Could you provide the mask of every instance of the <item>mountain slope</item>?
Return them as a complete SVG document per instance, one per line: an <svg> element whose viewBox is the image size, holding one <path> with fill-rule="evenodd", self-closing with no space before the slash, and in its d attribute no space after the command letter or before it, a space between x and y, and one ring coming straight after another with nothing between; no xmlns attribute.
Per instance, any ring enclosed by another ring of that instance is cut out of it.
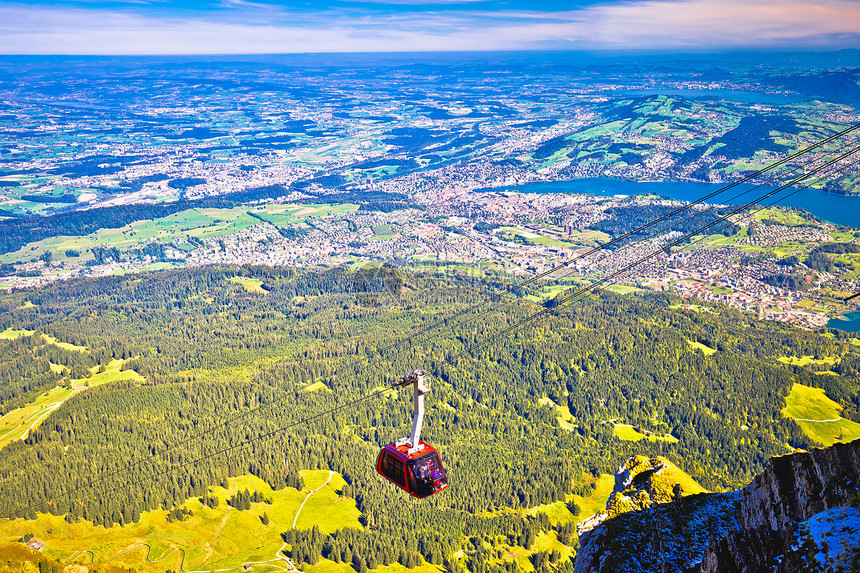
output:
<svg viewBox="0 0 860 573"><path fill-rule="evenodd" d="M860 439L850 443L773 458L764 471L747 486L734 492L695 495L673 502L624 513L580 533L581 548L576 561L576 573L606 571L689 571L713 573L721 571L771 571L786 572L817 570L855 570L860 560L860 511L856 507L860 494Z"/></svg>

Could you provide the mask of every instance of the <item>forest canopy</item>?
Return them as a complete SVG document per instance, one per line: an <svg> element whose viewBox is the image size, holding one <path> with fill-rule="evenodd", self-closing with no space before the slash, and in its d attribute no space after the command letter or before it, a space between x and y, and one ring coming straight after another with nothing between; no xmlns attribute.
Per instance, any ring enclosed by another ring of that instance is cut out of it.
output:
<svg viewBox="0 0 860 573"><path fill-rule="evenodd" d="M734 488L749 481L772 456L816 445L780 410L793 383L821 387L845 408L844 417L857 420L860 353L845 334L825 337L776 322L761 322L726 307L700 312L665 294L621 296L603 292L571 307L564 306L506 338L494 335L537 309L521 298L505 306L496 299L479 316L450 317L468 302L488 296L507 279L491 276L470 285L404 268L384 274L397 280L397 304L369 305L355 289L368 277L339 268L304 271L284 268L244 267L198 269L69 281L0 296L0 329L22 329L35 334L0 341L0 364L14 364L18 377L4 376L0 392L3 408L12 408L55 386L63 378L51 364L87 370L116 359L142 376L81 391L57 408L26 440L8 444L0 461L0 516L33 516L38 510L111 528L154 508L170 509L190 497L206 499L208 487L228 477L252 473L278 489L295 485L299 469L329 469L342 474L355 498L368 534L344 531L334 536L295 534L308 559L324 552L348 561L377 534L391 541L373 552L375 562L422 559L441 564L475 531L496 532L524 542L544 525L519 518L486 517L497 509L536 506L587 492L597 475L613 472L628 455L665 455L710 489ZM280 433L276 430L361 396L420 366L433 380L424 434L444 458L452 486L420 504L398 503L402 494L374 473L377 448L408 433L412 407L409 393L362 403ZM828 377L779 362L781 356L841 356ZM625 442L613 431L617 422L678 440ZM266 294L250 293L230 279L241 276L261 280ZM273 436L213 457L208 454L271 432ZM398 341L447 317L447 324L397 346ZM45 343L44 335L88 350L78 353ZM709 355L697 351L693 342L716 351ZM247 506L244 492L229 504ZM203 459L172 470L180 461Z"/></svg>

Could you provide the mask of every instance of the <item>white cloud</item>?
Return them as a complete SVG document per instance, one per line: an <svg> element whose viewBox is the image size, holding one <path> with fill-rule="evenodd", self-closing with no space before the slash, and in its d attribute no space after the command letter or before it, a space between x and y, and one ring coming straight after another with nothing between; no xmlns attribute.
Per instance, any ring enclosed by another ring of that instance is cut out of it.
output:
<svg viewBox="0 0 860 573"><path fill-rule="evenodd" d="M176 54L389 51L487 50L544 48L625 49L767 47L776 45L857 47L860 33L860 3L844 0L816 2L761 0L638 0L626 2L608 2L565 12L429 12L382 16L369 12L361 18L350 19L331 12L292 14L279 10L271 20L260 21L258 14L233 22L201 17L184 19L146 16L139 12L26 6L19 4L0 4L0 54ZM238 9L244 2L232 0Z"/></svg>

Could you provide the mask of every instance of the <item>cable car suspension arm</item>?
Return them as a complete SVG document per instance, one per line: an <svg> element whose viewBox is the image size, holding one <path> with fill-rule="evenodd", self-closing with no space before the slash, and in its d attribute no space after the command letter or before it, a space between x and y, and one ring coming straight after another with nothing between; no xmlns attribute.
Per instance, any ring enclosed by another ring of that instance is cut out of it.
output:
<svg viewBox="0 0 860 573"><path fill-rule="evenodd" d="M423 448L420 441L420 436L423 422L424 410L424 394L429 393L431 389L430 381L426 376L426 371L422 370L416 370L411 373L406 375L392 385L395 387L404 387L412 384L414 393L414 410L412 427L410 436L399 439L396 443L398 445L409 444L409 453L413 453L419 451Z"/></svg>

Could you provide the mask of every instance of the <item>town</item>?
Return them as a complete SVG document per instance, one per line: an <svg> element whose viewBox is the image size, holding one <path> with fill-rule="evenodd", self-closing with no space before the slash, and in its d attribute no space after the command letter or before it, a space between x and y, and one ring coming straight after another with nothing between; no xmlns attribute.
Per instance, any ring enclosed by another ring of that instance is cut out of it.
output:
<svg viewBox="0 0 860 573"><path fill-rule="evenodd" d="M761 318L785 321L807 328L819 328L844 309L834 294L860 291L857 275L860 259L856 258L830 272L816 272L804 267L803 272L816 274L812 288L793 290L771 285L761 279L790 272L777 258L761 254L782 250L802 254L817 245L827 245L845 231L829 223L809 220L789 227L748 215L732 221L741 229L729 238L719 234L700 236L667 250L683 233L664 226L653 229L650 235L610 250L596 248L609 242L612 236L590 228L610 219L614 210L626 208L680 208L681 202L650 196L603 196L567 194L540 194L498 191L463 194L430 204L384 212L361 210L355 205L326 206L274 202L243 210L200 210L196 227L182 227L156 255L132 248L114 249L96 260L84 241L76 245L85 252L44 257L44 251L26 249L3 256L8 260L29 251L33 260L14 265L16 274L1 278L4 289L31 287L72 276L97 276L157 269L207 266L264 265L308 268L341 265L356 266L387 262L421 271L456 273L466 277L493 271L511 276L514 282L552 271L533 293L534 300L544 300L559 292L559 287L572 288L610 277L606 287L621 292L649 289L727 305L755 313ZM236 233L217 232L233 216ZM120 236L143 232L141 227L113 230ZM647 258L644 262L618 275L619 270ZM783 212L773 209L764 214L770 217ZM703 215L709 208L699 207Z"/></svg>
<svg viewBox="0 0 860 573"><path fill-rule="evenodd" d="M100 80L103 70L84 66L77 71L93 82L70 85L57 96L52 78L35 69L22 76L15 89L0 88L0 222L142 205L173 205L170 217L114 223L109 218L98 232L66 233L17 243L0 253L0 289L30 288L58 279L196 266L255 264L304 267L384 263L470 275L492 272L523 279L552 271L527 294L537 304L565 290L604 280L620 293L646 288L729 305L768 318L816 329L847 310L840 297L857 291L860 262L853 253L840 253L827 268L808 269L803 262L813 248L835 242L857 244L857 231L786 209L765 217L751 208L731 219L731 228L672 244L697 224L694 216L685 228L662 224L604 250L638 212L664 213L685 203L636 185L646 181L709 186L733 180L858 120L854 108L835 102L808 102L795 93L749 76L743 67L728 69L714 80L678 76L658 66L620 72L611 66L561 71L532 83L532 68L511 68L504 74L446 72L438 85L428 84L420 66L377 71L334 68L323 79L289 67L270 74L267 84L244 87L257 79L241 67L201 71L188 62L188 74L216 74L193 85L168 78L133 77L122 83ZM808 183L835 192L854 193L858 167L853 163L837 176ZM696 205L690 213L708 222L726 206ZM438 88L444 81L457 82L453 92ZM197 90L212 80L220 88Z"/></svg>

